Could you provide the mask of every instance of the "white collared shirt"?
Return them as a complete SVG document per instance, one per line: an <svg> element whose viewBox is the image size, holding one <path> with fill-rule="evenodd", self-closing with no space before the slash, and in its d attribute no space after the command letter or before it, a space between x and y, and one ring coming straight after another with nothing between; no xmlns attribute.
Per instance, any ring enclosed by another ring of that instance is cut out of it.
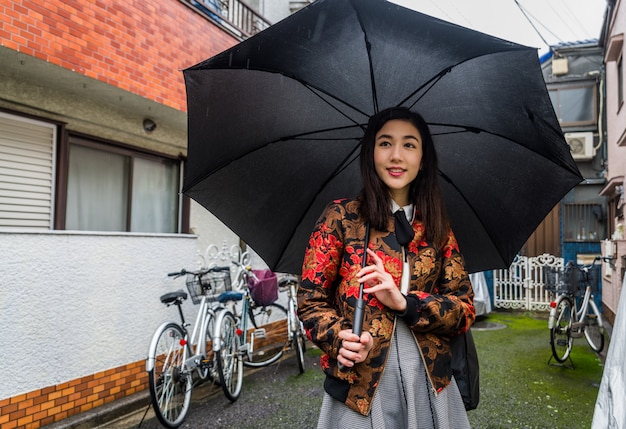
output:
<svg viewBox="0 0 626 429"><path fill-rule="evenodd" d="M403 261L402 274L400 286L401 292L405 295L408 293L410 276L409 273L409 268L408 259L404 253L405 251L404 247L402 248L403 256ZM401 207L392 199L392 213L395 213L398 209L402 209L407 217L407 219L411 224L413 217L414 213L414 209L413 204L411 204Z"/></svg>

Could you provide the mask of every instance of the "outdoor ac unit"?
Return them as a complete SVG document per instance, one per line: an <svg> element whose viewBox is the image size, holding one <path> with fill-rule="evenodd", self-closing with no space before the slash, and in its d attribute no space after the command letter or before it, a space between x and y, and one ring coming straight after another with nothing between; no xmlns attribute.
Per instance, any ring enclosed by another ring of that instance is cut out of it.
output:
<svg viewBox="0 0 626 429"><path fill-rule="evenodd" d="M565 138L570 148L571 153L574 160L591 160L595 155L595 151L593 143L593 132L578 132L576 133L566 133Z"/></svg>

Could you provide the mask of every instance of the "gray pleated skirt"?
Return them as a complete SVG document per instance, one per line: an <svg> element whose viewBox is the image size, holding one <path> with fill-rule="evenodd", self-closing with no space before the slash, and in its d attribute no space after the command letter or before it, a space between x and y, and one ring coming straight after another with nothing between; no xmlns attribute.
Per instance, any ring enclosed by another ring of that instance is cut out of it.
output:
<svg viewBox="0 0 626 429"><path fill-rule="evenodd" d="M344 404L336 400L325 393L318 422L318 429L438 429L470 429L470 423L454 378L449 386L437 395L435 395L428 380L421 356L412 333L403 321L398 319L390 352L382 377L374 397L370 415L364 416L350 409Z"/></svg>

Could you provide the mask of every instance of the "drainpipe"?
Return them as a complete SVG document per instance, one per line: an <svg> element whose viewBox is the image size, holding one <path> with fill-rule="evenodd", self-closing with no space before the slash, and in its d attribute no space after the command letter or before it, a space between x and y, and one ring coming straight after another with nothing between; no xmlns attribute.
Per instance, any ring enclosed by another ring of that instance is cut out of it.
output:
<svg viewBox="0 0 626 429"><path fill-rule="evenodd" d="M598 143L596 147L594 147L594 151L596 151L602 147L602 156L603 164L606 164L608 155L606 146L604 136L604 117L605 91L605 84L604 67L601 68L603 69L592 71L586 74L589 76L596 76L599 80L598 84L600 100L599 101L599 108L597 121L598 125ZM603 165L605 173L604 174L606 178L606 165Z"/></svg>

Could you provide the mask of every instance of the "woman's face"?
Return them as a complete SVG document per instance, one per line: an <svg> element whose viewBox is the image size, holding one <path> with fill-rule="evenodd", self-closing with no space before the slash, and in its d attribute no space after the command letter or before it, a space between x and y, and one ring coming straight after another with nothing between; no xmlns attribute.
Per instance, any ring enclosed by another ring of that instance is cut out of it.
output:
<svg viewBox="0 0 626 429"><path fill-rule="evenodd" d="M411 182L415 179L420 169L422 160L422 138L418 130L409 120L399 119L394 119L386 122L376 135L374 150L374 163L377 174L387 187L394 201L401 206L409 204L409 191Z"/></svg>

